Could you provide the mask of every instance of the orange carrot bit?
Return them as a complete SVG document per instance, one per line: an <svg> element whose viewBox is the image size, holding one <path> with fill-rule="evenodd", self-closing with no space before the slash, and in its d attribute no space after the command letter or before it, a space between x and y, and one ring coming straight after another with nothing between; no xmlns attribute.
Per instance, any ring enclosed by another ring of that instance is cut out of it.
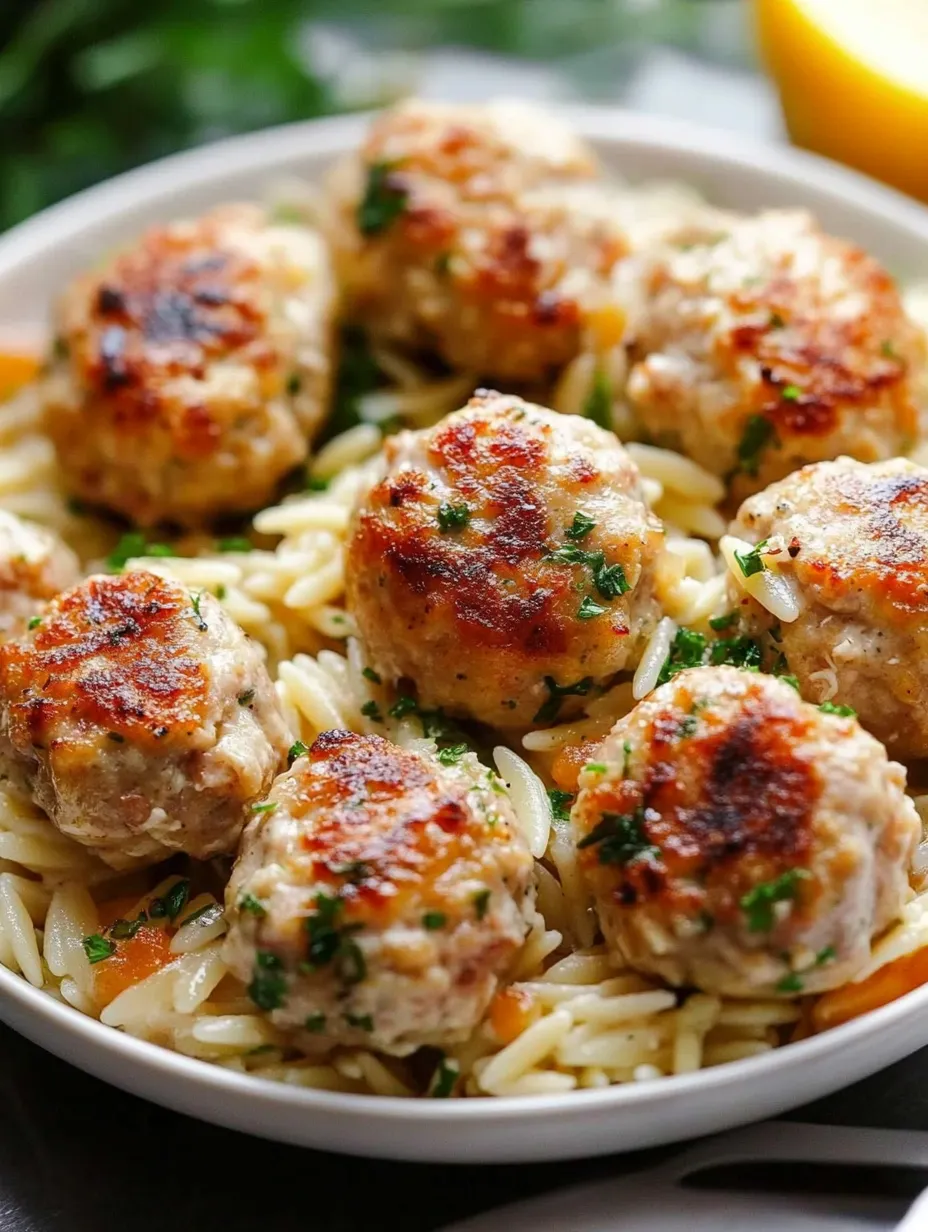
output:
<svg viewBox="0 0 928 1232"><path fill-rule="evenodd" d="M111 955L94 965L94 991L99 1005L106 1005L122 992L156 972L178 957L170 951L171 936L166 929L150 925L142 925L132 938L111 942L116 948Z"/></svg>
<svg viewBox="0 0 928 1232"><path fill-rule="evenodd" d="M19 351L0 351L0 400L10 397L20 388L37 377L41 366L41 355L35 352Z"/></svg>
<svg viewBox="0 0 928 1232"><path fill-rule="evenodd" d="M495 995L490 1007L489 1021L494 1034L502 1045L508 1045L541 1016L541 1009L535 1002L530 993L513 985L502 990Z"/></svg>
<svg viewBox="0 0 928 1232"><path fill-rule="evenodd" d="M551 777L559 789L573 793L577 791L579 775L584 765L593 760L595 751L601 742L597 740L587 740L578 745L565 746L560 749L551 766Z"/></svg>
<svg viewBox="0 0 928 1232"><path fill-rule="evenodd" d="M846 985L822 995L813 1008L813 1023L816 1031L822 1031L843 1023L897 999L928 981L928 946L894 960L880 968L863 981Z"/></svg>

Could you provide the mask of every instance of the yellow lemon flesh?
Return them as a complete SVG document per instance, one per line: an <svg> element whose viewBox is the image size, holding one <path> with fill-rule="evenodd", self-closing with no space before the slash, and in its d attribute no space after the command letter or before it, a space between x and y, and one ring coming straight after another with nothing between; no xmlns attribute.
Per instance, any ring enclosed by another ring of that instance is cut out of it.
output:
<svg viewBox="0 0 928 1232"><path fill-rule="evenodd" d="M769 69L779 88L784 115L791 137L797 144L855 167L924 200L928 200L928 0L754 0L762 49Z"/></svg>

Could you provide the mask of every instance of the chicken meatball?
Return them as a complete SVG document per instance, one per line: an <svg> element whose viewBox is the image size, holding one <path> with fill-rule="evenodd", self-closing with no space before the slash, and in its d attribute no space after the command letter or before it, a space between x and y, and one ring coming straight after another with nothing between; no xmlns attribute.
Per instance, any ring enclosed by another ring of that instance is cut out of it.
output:
<svg viewBox="0 0 928 1232"><path fill-rule="evenodd" d="M421 703L506 728L548 722L576 713L589 693L632 665L660 616L655 590L655 567L663 545L662 527L646 505L637 469L613 436L584 419L563 415L497 393L480 392L466 407L427 431L401 433L385 442L386 476L362 498L349 533L346 594L373 668L389 681L412 680Z"/></svg>
<svg viewBox="0 0 928 1232"><path fill-rule="evenodd" d="M879 264L853 245L825 234L805 212L771 212L734 222L711 241L665 249L639 269L634 282L639 303L632 315L628 400L644 431L658 442L678 448L717 475L731 475L735 492L745 496L805 463L847 454L869 462L902 453L918 434L918 392L925 361L925 335L907 318L897 287Z"/></svg>
<svg viewBox="0 0 928 1232"><path fill-rule="evenodd" d="M598 170L593 152L555 118L520 103L465 105L410 101L377 117L360 152L336 169L330 185L332 240L349 313L380 338L435 350L451 365L503 381L540 381L579 352L585 312L603 296L612 268L628 247L607 194L594 183Z"/></svg>
<svg viewBox="0 0 928 1232"><path fill-rule="evenodd" d="M818 711L778 678L726 667L684 670L618 722L580 778L581 790L572 813L582 872L593 896L606 942L632 967L675 984L729 996L811 993L836 987L854 976L869 958L871 941L896 919L909 894L908 870L921 832L918 814L904 791L905 773L853 719Z"/></svg>
<svg viewBox="0 0 928 1232"><path fill-rule="evenodd" d="M163 520L193 526L228 513L267 505L284 475L307 457L308 444L327 411L332 341L333 288L326 250L318 234L301 227L276 223L257 205L221 207L195 220L152 229L136 244L72 283L57 306L51 373L44 386L47 430L55 443L66 483L75 494L147 526Z"/></svg>
<svg viewBox="0 0 928 1232"><path fill-rule="evenodd" d="M143 571L114 577L94 576L53 600L38 626L0 648L0 765L45 810L56 827L117 868L155 862L178 850L200 859L234 850L252 802L268 791L290 740L260 653L207 592L195 592Z"/></svg>
<svg viewBox="0 0 928 1232"><path fill-rule="evenodd" d="M80 576L80 567L76 556L53 532L0 510L0 640L4 640L23 631L28 621L38 613L45 601L77 582Z"/></svg>
<svg viewBox="0 0 928 1232"><path fill-rule="evenodd" d="M805 467L743 503L731 528L733 535L753 545L763 545L760 552L740 554L788 585L797 616L792 620L779 619L746 592L758 575L746 578L740 567L729 575L729 591L733 609L740 614L743 630L759 639L768 664L796 675L807 700L851 706L861 722L899 757L928 758L928 470L901 459L866 465L845 457Z"/></svg>
<svg viewBox="0 0 928 1232"><path fill-rule="evenodd" d="M307 1048L340 1044L369 1046L403 1056L424 1045L447 1045L466 1039L476 1027L526 935L533 906L533 862L500 783L469 754L447 767L430 755L402 750L379 737L329 730L277 782L246 831L225 899L230 926L224 954L232 969L249 984L250 997L281 1027L300 1029Z"/></svg>

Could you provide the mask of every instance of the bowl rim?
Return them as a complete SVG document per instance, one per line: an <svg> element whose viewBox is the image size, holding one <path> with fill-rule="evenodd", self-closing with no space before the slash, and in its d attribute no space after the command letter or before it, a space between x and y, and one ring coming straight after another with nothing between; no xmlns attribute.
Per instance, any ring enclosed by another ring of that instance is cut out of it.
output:
<svg viewBox="0 0 928 1232"><path fill-rule="evenodd" d="M299 1087L226 1068L117 1031L33 986L20 974L0 966L0 997L15 1004L23 1017L36 1017L62 1035L81 1041L115 1067L121 1059L135 1070L158 1072L219 1093L245 1097L256 1105L282 1105L315 1113L338 1113L340 1118L416 1122L427 1126L455 1122L520 1122L528 1110L548 1118L571 1120L580 1110L630 1109L670 1105L709 1089L736 1094L746 1081L759 1085L778 1072L804 1069L833 1051L859 1048L869 1039L928 1010L928 984L844 1025L760 1055L658 1080L552 1094L442 1100L359 1094ZM163 158L82 191L46 209L0 236L0 281L19 266L65 244L91 222L113 215L147 198L170 198L234 171L261 174L303 155L337 156L356 144L372 113L298 122L226 139ZM729 168L748 175L777 178L795 186L799 201L809 188L842 198L854 208L928 244L928 209L900 193L814 154L764 143L692 123L591 105L548 104L583 136L604 146L693 156L706 160L708 173Z"/></svg>

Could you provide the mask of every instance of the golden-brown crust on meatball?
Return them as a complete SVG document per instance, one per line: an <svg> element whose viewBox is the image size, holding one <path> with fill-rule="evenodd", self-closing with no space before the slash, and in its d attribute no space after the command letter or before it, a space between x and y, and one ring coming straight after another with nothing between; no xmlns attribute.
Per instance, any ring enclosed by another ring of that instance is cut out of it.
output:
<svg viewBox="0 0 928 1232"><path fill-rule="evenodd" d="M629 395L644 428L656 437L674 443L717 474L731 473L736 494L746 495L803 463L847 453L867 462L894 456L916 439L919 429L919 385L927 358L924 335L907 316L896 283L877 261L851 243L824 234L809 216L799 212L772 212L738 222L711 243L661 255L648 263L642 286L643 306L634 333Z"/></svg>
<svg viewBox="0 0 928 1232"><path fill-rule="evenodd" d="M571 815L582 873L593 896L606 939L630 965L679 985L694 984L705 991L733 996L818 991L844 983L869 959L871 941L896 919L909 894L908 870L920 832L919 818L904 791L905 773L852 718L816 710L782 679L728 667L703 667L680 672L619 721L580 776L581 790Z"/></svg>
<svg viewBox="0 0 928 1232"><path fill-rule="evenodd" d="M564 687L589 677L572 704L565 693L560 712L566 714L578 695L626 666L657 621L652 571L662 543L661 528L644 503L637 471L618 443L585 420L562 416L500 394L479 392L468 406L424 434L403 434L385 443L387 475L364 499L356 515L349 548L348 599L376 669L391 679L412 678L426 702L505 726L531 723L547 698L545 676ZM575 527L575 518L586 516L590 525Z"/></svg>
<svg viewBox="0 0 928 1232"><path fill-rule="evenodd" d="M89 723L107 730L114 741L127 738L148 747L169 746L176 737L183 737L202 720L207 690L207 675L195 641L202 620L194 606L195 598L175 584L143 572L111 577L93 577L54 601L30 640L11 642L0 648L0 687L9 700L9 734L15 746L45 745L49 733L66 718L77 724Z"/></svg>
<svg viewBox="0 0 928 1232"><path fill-rule="evenodd" d="M195 219L153 228L97 270L79 277L68 287L56 310L56 346L43 389L47 425L72 490L88 501L110 507L144 525L163 520L195 525L226 512L255 507L271 499L281 478L306 456L309 439L322 422L328 394L333 296L326 253L319 237L304 228L278 224L257 206L229 204Z"/></svg>
<svg viewBox="0 0 928 1232"><path fill-rule="evenodd" d="M624 230L589 184L599 172L593 152L555 121L520 105L463 106L414 102L395 107L375 120L359 155L338 169L331 185L335 208L333 239L350 310L376 334L417 346L428 340L449 363L500 379L534 381L571 359L579 349L587 304L629 247ZM373 201L375 213L368 217L365 206Z"/></svg>
<svg viewBox="0 0 928 1232"><path fill-rule="evenodd" d="M779 622L755 600L745 595L736 576L729 578L729 595L746 631L760 637L769 661L784 657L808 699L852 706L863 724L899 755L915 759L928 755L928 633L928 470L902 459L865 465L847 457L805 467L745 501L731 526L733 534L753 544L765 540L765 556L794 589L800 611L795 621Z"/></svg>

